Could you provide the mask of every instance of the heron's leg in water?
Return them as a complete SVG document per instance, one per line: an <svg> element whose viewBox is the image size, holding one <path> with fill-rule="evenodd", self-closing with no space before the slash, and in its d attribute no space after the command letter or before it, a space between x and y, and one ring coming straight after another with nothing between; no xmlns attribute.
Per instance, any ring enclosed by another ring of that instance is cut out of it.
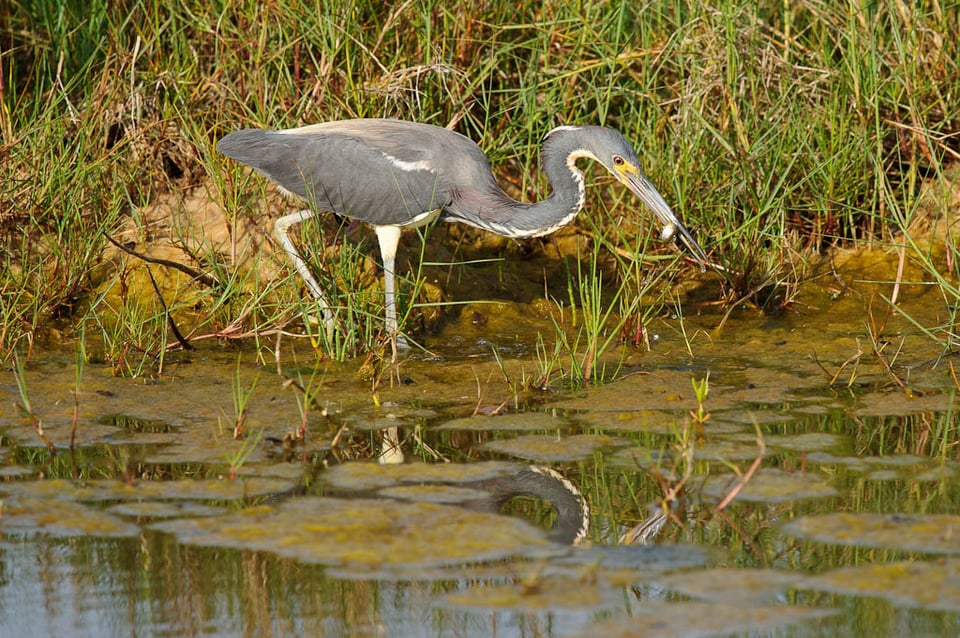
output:
<svg viewBox="0 0 960 638"><path fill-rule="evenodd" d="M329 306L318 284L310 272L305 262L293 244L288 235L288 228L313 217L316 213L308 208L294 213L283 216L275 222L275 229L276 235L298 272L317 301L325 324L328 330L328 337L334 324L334 318Z"/></svg>
<svg viewBox="0 0 960 638"><path fill-rule="evenodd" d="M377 458L379 464L400 464L404 462L405 456L402 450L398 432L398 427L394 426L384 430L381 444L381 448Z"/></svg>
<svg viewBox="0 0 960 638"><path fill-rule="evenodd" d="M408 344L403 336L398 333L395 292L395 259L401 234L401 226L374 226L378 240L384 268L384 274L386 329L395 347L407 348Z"/></svg>

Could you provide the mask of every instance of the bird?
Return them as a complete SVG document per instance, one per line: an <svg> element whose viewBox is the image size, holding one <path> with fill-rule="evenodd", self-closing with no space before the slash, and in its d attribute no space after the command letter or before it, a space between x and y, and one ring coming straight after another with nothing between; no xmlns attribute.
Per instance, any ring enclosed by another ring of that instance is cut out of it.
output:
<svg viewBox="0 0 960 638"><path fill-rule="evenodd" d="M397 357L398 335L395 294L395 261L402 229L418 227L437 219L462 223L509 238L528 238L550 234L573 220L585 205L585 178L576 161L586 158L597 162L646 204L663 225L662 240L670 240L676 233L704 269L708 262L705 252L672 211L642 169L636 152L618 130L590 125L564 125L551 129L542 140L541 163L552 191L542 202L520 202L507 195L495 179L486 155L474 141L453 130L429 124L396 119L366 118L331 121L282 130L246 129L225 134L215 145L218 152L250 167L278 185L282 192L305 201L309 207L281 217L275 222L275 234L318 304L325 323L330 330L335 320L326 297L288 235L289 228L325 210L372 225L378 240L383 266L385 301L385 327L393 342L393 361Z"/></svg>

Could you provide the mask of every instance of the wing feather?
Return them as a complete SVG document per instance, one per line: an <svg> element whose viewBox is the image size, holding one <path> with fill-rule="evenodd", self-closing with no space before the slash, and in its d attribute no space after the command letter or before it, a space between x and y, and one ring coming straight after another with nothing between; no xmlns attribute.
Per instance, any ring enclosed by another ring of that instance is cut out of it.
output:
<svg viewBox="0 0 960 638"><path fill-rule="evenodd" d="M412 133L404 127L360 127L354 122L335 122L283 131L245 130L226 135L217 145L218 151L253 168L288 191L306 200L319 210L327 210L376 225L404 225L428 212L447 206L454 185L447 175L444 162L439 161L446 136L441 134L438 144L424 145L423 129ZM463 136L435 127L426 127L458 137ZM350 124L337 127L332 124Z"/></svg>

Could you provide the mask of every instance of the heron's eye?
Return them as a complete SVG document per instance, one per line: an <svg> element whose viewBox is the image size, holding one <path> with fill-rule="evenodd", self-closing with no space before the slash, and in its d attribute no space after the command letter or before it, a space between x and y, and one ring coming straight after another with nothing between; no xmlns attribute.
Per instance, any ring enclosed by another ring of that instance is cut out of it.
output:
<svg viewBox="0 0 960 638"><path fill-rule="evenodd" d="M625 164L625 160L620 156L614 156L613 159L613 164L616 166L622 166Z"/></svg>

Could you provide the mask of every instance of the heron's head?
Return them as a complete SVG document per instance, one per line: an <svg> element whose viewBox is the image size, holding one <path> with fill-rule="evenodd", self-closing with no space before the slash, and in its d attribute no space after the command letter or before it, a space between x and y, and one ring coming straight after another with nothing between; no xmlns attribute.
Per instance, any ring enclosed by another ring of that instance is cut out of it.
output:
<svg viewBox="0 0 960 638"><path fill-rule="evenodd" d="M702 264L706 264L707 260L703 250L686 229L643 171L636 152L622 134L612 129L595 126L567 126L554 129L546 135L548 140L557 133L570 140L564 144L568 148L567 163L572 172L577 170L574 164L577 159L585 157L596 161L647 205L663 225L661 237L665 240L670 238L679 230L681 239L691 250Z"/></svg>
<svg viewBox="0 0 960 638"><path fill-rule="evenodd" d="M623 184L647 205L662 223L665 231L679 225L679 221L663 198L644 172L634 148L618 131L602 127L584 127L583 143L588 156L600 163L615 178Z"/></svg>

